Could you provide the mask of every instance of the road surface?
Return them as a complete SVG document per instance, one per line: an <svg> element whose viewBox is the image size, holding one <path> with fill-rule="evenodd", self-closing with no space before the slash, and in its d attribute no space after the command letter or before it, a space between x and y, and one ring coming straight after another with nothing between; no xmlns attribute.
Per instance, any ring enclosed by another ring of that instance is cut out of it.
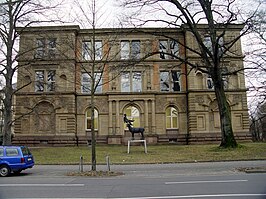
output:
<svg viewBox="0 0 266 199"><path fill-rule="evenodd" d="M122 176L98 178L86 177L70 177L66 175L70 171L78 171L79 165L53 165L36 165L33 169L24 171L21 175L17 176L13 175L6 178L0 178L0 191L1 199L18 198L109 198L146 199L201 198L262 199L266 199L266 173L249 173L239 172L236 168L253 167L262 167L266 166L266 161L240 161L236 162L191 163L156 165L111 165L111 170L125 172ZM99 170L106 170L106 165L101 165L96 168ZM90 166L86 166L83 170L90 170Z"/></svg>

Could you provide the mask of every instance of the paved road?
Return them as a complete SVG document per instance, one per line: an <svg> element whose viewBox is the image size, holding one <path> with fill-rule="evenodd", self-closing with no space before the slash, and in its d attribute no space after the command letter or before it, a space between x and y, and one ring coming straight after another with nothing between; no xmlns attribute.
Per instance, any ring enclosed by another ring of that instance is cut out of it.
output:
<svg viewBox="0 0 266 199"><path fill-rule="evenodd" d="M122 171L125 175L121 176L104 178L72 177L65 176L67 172L78 171L78 165L65 166L65 165L54 166L46 165L37 165L32 170L28 170L19 176L11 176L7 178L0 178L0 192L3 199L10 198L129 198L140 199L175 198L217 198L266 199L266 173L256 173L248 174L236 171L236 168L245 167L259 167L266 166L266 161L241 161L239 162L190 163L177 164L155 165L111 165L111 170L116 171ZM106 170L107 166L99 165L97 170ZM83 170L90 170L90 166L86 166Z"/></svg>

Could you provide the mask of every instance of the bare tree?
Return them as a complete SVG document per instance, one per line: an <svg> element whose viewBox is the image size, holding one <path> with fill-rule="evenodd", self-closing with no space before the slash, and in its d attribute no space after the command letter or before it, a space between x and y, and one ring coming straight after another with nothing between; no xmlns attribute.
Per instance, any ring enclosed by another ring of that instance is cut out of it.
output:
<svg viewBox="0 0 266 199"><path fill-rule="evenodd" d="M90 99L89 104L91 122L90 120L91 149L92 147L91 156L91 163L92 165L91 170L96 172L96 144L95 119L95 98L97 94L99 88L113 80L117 77L121 75L121 73L134 65L136 61L131 62L127 60L120 62L114 67L106 67L110 62L116 59L119 52L111 52L112 44L118 37L114 29L110 28L105 31L111 31L110 36L105 36L99 39L99 32L97 31L104 23L109 16L109 12L107 10L103 10L104 4L99 4L94 0L82 2L83 1L75 1L77 8L75 15L76 20L82 27L87 29L87 33L81 38L83 40L81 45L83 53L81 56L83 60L79 63L80 67L83 72L89 79L90 84L87 87L83 85L82 86L87 92ZM103 80L103 74L107 74L112 72L113 76L107 80Z"/></svg>
<svg viewBox="0 0 266 199"><path fill-rule="evenodd" d="M266 49L266 24L265 9L266 3L264 2L261 7L253 18L252 21L253 26L250 34L246 36L246 43L245 59L246 67L250 69L246 71L246 76L248 87L249 109L251 121L251 130L254 140L259 141L265 139L265 119L266 89L266 83L265 79L266 75L266 55L265 57Z"/></svg>
<svg viewBox="0 0 266 199"><path fill-rule="evenodd" d="M228 103L225 91L225 84L224 77L243 71L243 68L231 69L224 70L224 66L223 62L229 54L242 58L242 54L236 54L232 47L238 42L242 36L249 32L251 27L250 18L243 19L241 16L241 10L237 8L234 0L223 1L201 0L183 1L173 0L148 0L144 1L134 0L121 0L121 5L126 8L133 10L127 20L136 25L148 25L158 23L162 26L181 28L193 35L199 47L198 49L193 49L189 46L177 41L180 45L184 45L185 49L194 53L201 58L201 62L195 62L179 56L175 57L177 59L187 64L192 70L196 70L208 75L212 79L217 102L218 104L221 127L221 147L236 147L237 143L234 137L232 126L230 105ZM239 35L229 40L225 41L222 39L230 29L234 23L239 23L243 24L243 30ZM203 30L201 24L205 24L204 29Z"/></svg>
<svg viewBox="0 0 266 199"><path fill-rule="evenodd" d="M18 26L28 27L37 23L45 22L49 22L52 20L47 18L52 13L46 11L50 11L58 5L52 5L50 0L45 1L37 0L5 0L0 3L0 46L1 44L0 53L0 67L1 65L0 73L0 77L3 78L4 85L3 90L3 96L2 101L4 106L3 115L4 124L3 125L3 145L11 145L11 128L13 120L13 115L12 104L15 91L12 87L17 68L18 68L17 61L19 59L18 48L18 43L19 35L16 31Z"/></svg>

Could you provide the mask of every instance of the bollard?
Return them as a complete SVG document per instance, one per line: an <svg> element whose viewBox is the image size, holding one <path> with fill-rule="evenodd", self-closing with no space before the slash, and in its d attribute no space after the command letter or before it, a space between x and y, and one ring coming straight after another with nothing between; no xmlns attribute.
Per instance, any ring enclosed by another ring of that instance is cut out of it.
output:
<svg viewBox="0 0 266 199"><path fill-rule="evenodd" d="M108 171L110 171L110 160L109 156L106 156L106 162Z"/></svg>
<svg viewBox="0 0 266 199"><path fill-rule="evenodd" d="M83 172L83 156L81 154L80 158L79 171L82 172Z"/></svg>

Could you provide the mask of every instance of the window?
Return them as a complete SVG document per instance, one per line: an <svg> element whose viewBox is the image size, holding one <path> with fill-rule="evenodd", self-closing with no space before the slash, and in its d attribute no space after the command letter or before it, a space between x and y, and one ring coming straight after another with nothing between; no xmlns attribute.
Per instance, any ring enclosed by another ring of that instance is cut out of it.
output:
<svg viewBox="0 0 266 199"><path fill-rule="evenodd" d="M49 38L47 39L43 38L39 38L37 39L36 40L36 49L35 58L44 58L46 57L51 58L55 58L56 54L56 43L57 39L55 38Z"/></svg>
<svg viewBox="0 0 266 199"><path fill-rule="evenodd" d="M54 91L55 89L55 70L50 70L52 71L47 71L47 91Z"/></svg>
<svg viewBox="0 0 266 199"><path fill-rule="evenodd" d="M3 155L3 149L0 149L0 157L4 156Z"/></svg>
<svg viewBox="0 0 266 199"><path fill-rule="evenodd" d="M203 40L203 43L208 50L212 53L213 53L212 43L211 41L211 37L209 36L205 36ZM223 49L224 42L222 37L220 37L218 43L219 53L218 51L219 55L222 53Z"/></svg>
<svg viewBox="0 0 266 199"><path fill-rule="evenodd" d="M169 71L171 72L166 71L162 71L161 73L160 71L160 90L163 91L170 92L175 91L179 91L181 90L180 85L180 72L176 71Z"/></svg>
<svg viewBox="0 0 266 199"><path fill-rule="evenodd" d="M140 41L134 40L131 42L131 59L140 59Z"/></svg>
<svg viewBox="0 0 266 199"><path fill-rule="evenodd" d="M43 70L37 70L39 71L35 71L35 92L53 91L55 91L55 70L51 70L47 71Z"/></svg>
<svg viewBox="0 0 266 199"><path fill-rule="evenodd" d="M92 60L93 58L93 53L94 49L92 47L92 42L90 41L83 41L82 44L82 59L86 61ZM103 46L102 45L102 41L95 41L95 60L101 60L102 58L102 50Z"/></svg>
<svg viewBox="0 0 266 199"><path fill-rule="evenodd" d="M166 128L169 129L175 129L179 127L178 124L178 112L176 108L172 107L168 107L166 110Z"/></svg>
<svg viewBox="0 0 266 199"><path fill-rule="evenodd" d="M142 90L142 76L141 72L123 72L121 76L121 92L141 92Z"/></svg>
<svg viewBox="0 0 266 199"><path fill-rule="evenodd" d="M179 54L179 47L177 42L173 40L159 40L159 45L160 59L176 59L176 56L180 55Z"/></svg>
<svg viewBox="0 0 266 199"><path fill-rule="evenodd" d="M227 89L229 84L228 80L229 82L229 76L227 75L228 73L228 68L224 67L221 69L222 78L224 89Z"/></svg>
<svg viewBox="0 0 266 199"><path fill-rule="evenodd" d="M166 128L169 129L178 128L178 114L177 110L173 107L168 107L166 110Z"/></svg>
<svg viewBox="0 0 266 199"><path fill-rule="evenodd" d="M6 148L6 155L9 156L18 156L19 154L18 149L14 148Z"/></svg>
<svg viewBox="0 0 266 199"><path fill-rule="evenodd" d="M35 58L43 58L45 54L45 39L37 39L36 44L37 46L36 51Z"/></svg>
<svg viewBox="0 0 266 199"><path fill-rule="evenodd" d="M50 58L54 58L56 54L56 39L54 38L50 38L52 39L48 39L47 44L48 42L47 46L48 50L48 57Z"/></svg>
<svg viewBox="0 0 266 199"><path fill-rule="evenodd" d="M35 71L35 91L42 92L44 91L44 71Z"/></svg>
<svg viewBox="0 0 266 199"><path fill-rule="evenodd" d="M124 110L124 114L126 114L127 118L130 120L134 120L133 125L133 126L138 127L140 126L140 113L138 109L134 106L130 106L128 107ZM125 123L124 125L124 129L127 129L127 127Z"/></svg>
<svg viewBox="0 0 266 199"><path fill-rule="evenodd" d="M208 75L207 80L207 89L214 89L214 86L213 81L210 75Z"/></svg>
<svg viewBox="0 0 266 199"><path fill-rule="evenodd" d="M84 93L91 93L91 83L92 79L90 75L87 73L82 73L81 81L82 83L81 88L81 92ZM96 85L95 93L101 93L102 91L102 79L101 77L102 73L97 73L93 74L96 76L94 77L95 83L95 87Z"/></svg>
<svg viewBox="0 0 266 199"><path fill-rule="evenodd" d="M225 67L221 69L222 81L223 81L224 89L227 89L228 87L228 77L227 72L228 74L228 69ZM208 75L207 80L207 89L214 89L214 84L212 79L210 75Z"/></svg>
<svg viewBox="0 0 266 199"><path fill-rule="evenodd" d="M91 123L92 119L91 114L91 108L88 108L86 111L85 126L86 130L91 130ZM98 112L95 108L94 110L94 129L97 130L98 128Z"/></svg>
<svg viewBox="0 0 266 199"><path fill-rule="evenodd" d="M126 41L121 41L121 47L120 51L121 57L122 60L133 59L140 59L140 41L138 40L134 40L130 41L124 40Z"/></svg>

